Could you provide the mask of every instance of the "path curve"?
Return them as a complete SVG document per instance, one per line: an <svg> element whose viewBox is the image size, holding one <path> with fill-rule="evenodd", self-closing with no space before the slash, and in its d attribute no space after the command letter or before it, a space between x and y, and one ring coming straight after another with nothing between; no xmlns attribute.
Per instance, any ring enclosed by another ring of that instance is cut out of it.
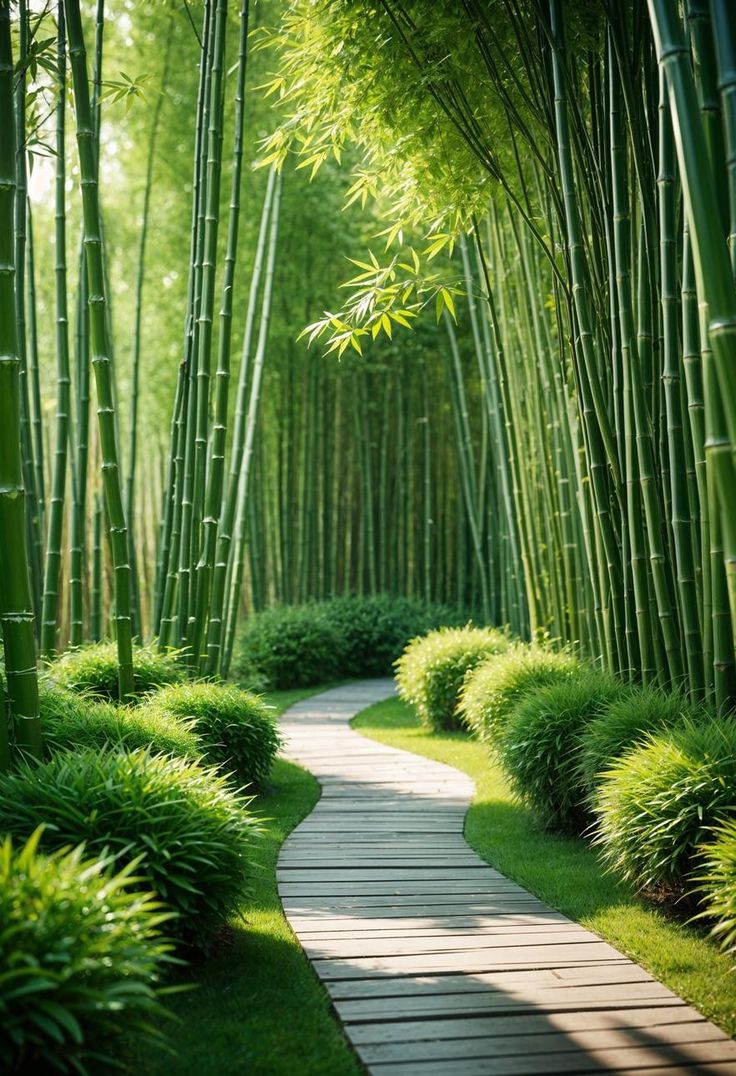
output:
<svg viewBox="0 0 736 1076"><path fill-rule="evenodd" d="M286 916L330 996L350 1040L369 1072L381 1076L520 1076L527 1074L611 1072L653 1076L736 1073L736 1043L615 949L489 867L464 841L462 822L475 788L470 778L449 766L369 740L350 729L349 720L365 707L395 694L392 680L370 680L336 688L296 704L281 719L289 757L313 773L323 787L320 802L284 843L278 863L279 889Z"/></svg>

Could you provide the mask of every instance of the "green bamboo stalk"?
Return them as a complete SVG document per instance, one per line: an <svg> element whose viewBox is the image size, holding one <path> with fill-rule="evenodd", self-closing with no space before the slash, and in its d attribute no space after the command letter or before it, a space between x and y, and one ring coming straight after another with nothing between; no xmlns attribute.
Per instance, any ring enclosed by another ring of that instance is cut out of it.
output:
<svg viewBox="0 0 736 1076"><path fill-rule="evenodd" d="M262 210L247 307L235 408L234 424L228 478L218 535L207 645L209 675L215 675L221 659L222 632L225 610L225 596L231 592L226 586L226 576L230 562L239 488L247 439L249 405L248 401L251 382L251 352L255 326L258 298L260 290L277 178L277 171L273 168L269 174Z"/></svg>
<svg viewBox="0 0 736 1076"><path fill-rule="evenodd" d="M29 576L29 560L26 542L25 503L21 454L20 399L20 357L18 345L16 313L16 273L14 237L14 219L16 188L16 134L13 94L14 73L10 21L10 0L0 0L0 124L4 133L0 141L0 535L4 552L0 560L0 622L3 632L5 668L12 726L12 740L19 751L40 757L42 745L39 715L35 644L35 627ZM0 735L0 767L7 768L10 762L8 747L9 737L5 728Z"/></svg>
<svg viewBox="0 0 736 1076"><path fill-rule="evenodd" d="M79 4L79 0L64 0L74 94L79 162L82 188L85 257L88 287L88 297L92 359L98 402L97 410L102 460L102 474L114 571L115 617L119 672L120 699L126 699L133 691L132 639L130 611L131 575L128 554L127 529L117 451L113 386L106 306L104 255L101 234L93 115L90 103L86 55Z"/></svg>
<svg viewBox="0 0 736 1076"><path fill-rule="evenodd" d="M232 173L227 242L223 276L213 424L207 480L206 505L202 528L201 554L196 571L196 594L195 621L192 639L193 659L205 670L209 650L202 648L206 643L207 624L214 611L212 587L217 547L218 527L222 510L229 397L233 293L238 242L242 164L249 0L242 0L240 12L240 28L236 83Z"/></svg>
<svg viewBox="0 0 736 1076"><path fill-rule="evenodd" d="M79 246L75 338L76 372L76 445L71 456L74 502L71 515L70 536L69 598L70 642L72 646L82 645L85 638L85 591L87 583L87 518L90 429L90 335L88 289L83 229ZM101 129L101 92L104 37L104 14L105 0L97 0L95 12L95 53L91 107L94 118L94 143L95 175L99 169L99 155L97 151Z"/></svg>
<svg viewBox="0 0 736 1076"><path fill-rule="evenodd" d="M608 604L621 578L620 550L610 512L611 493L609 473L615 495L620 496L621 478L617 452L604 400L600 389L594 331L590 310L590 276L584 250L582 222L576 193L569 129L568 98L564 63L565 47L561 6L558 0L549 0L551 47L556 143L564 207L564 220L572 286L572 310L579 342L580 360L575 362L575 372L581 397L581 408L596 515L596 540L604 554L607 585L600 585L601 609L601 626L604 633L605 658L610 664L616 652L618 639L624 638L618 604L614 598L612 610Z"/></svg>
<svg viewBox="0 0 736 1076"><path fill-rule="evenodd" d="M676 11L666 0L647 0L655 39L658 61L666 76L680 175L690 230L698 293L707 310L707 331L712 349L712 358L720 393L705 393L706 425L712 428L713 437L706 440L708 467L714 471L727 568L731 611L736 621L736 509L732 497L734 470L733 452L736 445L736 296L714 176L710 167L708 149L701 122L689 51ZM713 415L708 409L717 406L723 414ZM721 416L724 430L719 429Z"/></svg>
<svg viewBox="0 0 736 1076"><path fill-rule="evenodd" d="M729 0L710 0L713 39L718 64L718 87L720 94L724 129L728 187L729 217L729 229L728 242L733 273L736 277L736 34L734 30L732 5Z"/></svg>
<svg viewBox="0 0 736 1076"><path fill-rule="evenodd" d="M156 98L149 135L136 275L131 363L129 428L128 435L128 463L125 492L125 509L128 526L129 559L132 567L136 564L135 513L135 501L138 437L138 419L143 299L145 280L146 256L154 166L158 131L169 73L173 29L170 24L167 30L160 90ZM141 636L140 594L137 582L137 570L132 570L131 612L133 632L136 637Z"/></svg>
<svg viewBox="0 0 736 1076"><path fill-rule="evenodd" d="M69 591L70 645L79 646L84 640L84 594L89 446L90 378L89 347L89 322L87 300L87 286L84 249L82 241L78 262L78 283L75 334L76 382L76 442L72 456L72 469L74 500L71 513L70 534Z"/></svg>
<svg viewBox="0 0 736 1076"><path fill-rule="evenodd" d="M46 656L52 655L57 647L62 532L65 499L70 408L70 372L68 338L68 316L66 263L65 144L66 66L64 14L62 5L58 7L57 62L58 94L56 112L55 251L57 386L55 448L46 553L41 639L41 652Z"/></svg>
<svg viewBox="0 0 736 1076"><path fill-rule="evenodd" d="M658 175L661 255L660 262L664 368L663 375L667 421L667 437L672 517L680 612L682 619L687 668L687 685L693 701L703 694L702 641L699 613L700 603L696 585L691 513L688 490L681 408L679 342L678 337L676 220L675 185L676 157L664 76L660 80L660 127L659 132L660 166Z"/></svg>
<svg viewBox="0 0 736 1076"><path fill-rule="evenodd" d="M25 197L26 235L27 304L26 309L28 378L30 391L30 413L35 485L37 492L40 518L43 525L46 506L46 497L44 467L44 449L37 326L33 217L30 198Z"/></svg>
<svg viewBox="0 0 736 1076"><path fill-rule="evenodd" d="M186 421L183 427L185 437L181 483L181 522L178 539L177 616L176 628L167 632L168 640L180 648L186 645L191 594L192 549L197 530L195 506L195 458L197 450L198 398L199 315L201 299L207 197L209 112L211 91L212 60L214 45L214 0L206 0L203 15L194 163L192 238L185 339L184 360L188 384Z"/></svg>
<svg viewBox="0 0 736 1076"><path fill-rule="evenodd" d="M222 105L227 14L227 0L216 0L214 19L214 37L210 76L209 124L207 138L206 193L200 304L197 313L198 342L196 371L197 397L192 509L194 522L189 568L190 584L194 582L193 575L198 554L199 525L204 510L207 473L207 449L209 437L211 362L219 221L222 144ZM187 613L185 644L189 650L189 660L193 667L199 663L199 645L204 627L204 615L197 617L196 586L192 586ZM216 519L213 511L213 523L216 528Z"/></svg>
<svg viewBox="0 0 736 1076"><path fill-rule="evenodd" d="M265 362L270 324L274 272L278 235L282 181L280 173L276 178L260 316L259 334L254 356L242 462L240 472L232 557L234 561L231 577L231 585L224 617L225 631L220 662L221 676L227 677L232 656L238 612L240 604L246 534L245 523L248 498L248 486L260 405L262 376Z"/></svg>
<svg viewBox="0 0 736 1076"><path fill-rule="evenodd" d="M102 626L103 618L102 614L103 594L102 545L103 511L102 500L98 492L94 499L91 590L90 613L90 636L93 641L99 641L102 637Z"/></svg>
<svg viewBox="0 0 736 1076"><path fill-rule="evenodd" d="M26 511L26 525L28 532L28 552L31 568L31 583L34 611L37 618L40 612L40 576L42 564L42 493L38 485L39 473L35 456L35 444L32 421L31 392L28 364L26 301L27 207L26 97L27 93L27 69L29 45L29 14L26 0L18 0L18 39L19 43L18 72L15 82L15 167L14 260L16 268L15 301L16 335L20 360L21 439Z"/></svg>

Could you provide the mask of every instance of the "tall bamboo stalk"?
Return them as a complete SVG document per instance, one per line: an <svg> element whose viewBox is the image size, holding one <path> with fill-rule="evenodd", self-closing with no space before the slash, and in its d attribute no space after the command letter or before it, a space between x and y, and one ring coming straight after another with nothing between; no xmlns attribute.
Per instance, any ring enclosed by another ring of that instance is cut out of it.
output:
<svg viewBox="0 0 736 1076"><path fill-rule="evenodd" d="M16 287L23 285L16 277L14 226L16 187L16 123L13 95L14 68L12 55L9 0L0 0L0 124L4 133L0 141L0 533L3 543L3 554L0 558L0 621L2 625L7 685L10 707L12 740L19 750L40 757L41 747L35 644L35 622L30 585L21 448L20 402L20 367L16 315ZM0 768L7 768L10 762L7 732L4 726L0 737ZM5 726L4 713L0 717L0 724Z"/></svg>
<svg viewBox="0 0 736 1076"><path fill-rule="evenodd" d="M211 676L217 672L221 658L223 616L225 612L225 596L230 592L226 585L226 577L231 559L233 533L239 489L247 438L249 405L248 398L251 382L251 350L255 332L258 297L260 292L277 174L276 169L271 169L266 186L248 298L236 399L234 423L227 484L219 527L215 562L207 647L208 653L208 671ZM258 378L262 376L262 359Z"/></svg>
<svg viewBox="0 0 736 1076"><path fill-rule="evenodd" d="M192 642L194 658L204 671L208 661L208 651L202 652L206 639L207 622L212 615L212 583L216 556L218 525L222 511L229 396L233 293L238 242L242 164L249 3L245 0L241 4L239 46L235 98L234 138L231 187L227 242L222 288L213 424L207 481L206 508L203 522L200 559L197 566L195 620Z"/></svg>
<svg viewBox="0 0 736 1076"><path fill-rule="evenodd" d="M110 344L108 330L103 244L101 236L94 121L90 102L86 55L79 0L64 0L74 95L79 163L82 187L84 238L91 348L98 404L97 410L102 462L102 475L115 580L115 619L119 672L119 693L122 700L133 692L132 639L130 609L131 581L127 533L117 447Z"/></svg>
<svg viewBox="0 0 736 1076"><path fill-rule="evenodd" d="M58 59L58 96L56 112L55 243L57 390L55 444L46 554L41 639L41 652L46 656L53 654L57 647L57 636L62 534L66 487L70 408L70 365L69 361L66 259L65 150L66 68L64 12L63 6L59 4L57 41Z"/></svg>
<svg viewBox="0 0 736 1076"><path fill-rule="evenodd" d="M137 263L133 326L133 342L131 360L129 430L128 437L128 465L126 477L125 508L128 525L129 557L132 566L136 563L135 527L135 495L137 466L139 394L141 351L141 334L146 261L146 252L149 229L149 219L157 138L162 108L168 82L173 32L169 25L164 52L163 69L161 79L161 88L156 98L148 141L148 149ZM134 570L133 575L134 583L132 594L132 619L134 635L141 635L140 597L136 583L137 574Z"/></svg>

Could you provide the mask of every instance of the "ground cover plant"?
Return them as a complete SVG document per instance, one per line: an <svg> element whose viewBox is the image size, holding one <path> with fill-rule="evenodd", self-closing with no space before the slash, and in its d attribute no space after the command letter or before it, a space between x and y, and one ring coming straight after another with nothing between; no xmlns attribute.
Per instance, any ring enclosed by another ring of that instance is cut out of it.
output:
<svg viewBox="0 0 736 1076"><path fill-rule="evenodd" d="M261 698L228 684L199 682L169 686L149 697L139 711L154 722L180 722L192 730L208 763L219 766L232 774L239 784L260 787L267 783L274 758L281 743L273 711Z"/></svg>
<svg viewBox="0 0 736 1076"><path fill-rule="evenodd" d="M50 855L39 853L40 828L23 843L5 837L0 847L0 1062L3 1072L30 1075L42 1072L81 1073L117 1068L122 1037L134 1035L150 1049L162 1033L155 1026L165 1013L160 995L172 948L161 936L169 918L152 895L135 888L135 863L111 873L109 858L91 858L82 846Z"/></svg>
<svg viewBox="0 0 736 1076"><path fill-rule="evenodd" d="M736 978L731 971L731 961L707 935L706 930L668 917L659 906L640 901L629 884L602 870L596 849L579 837L549 832L540 827L536 814L516 798L497 761L489 756L487 748L461 731L435 731L426 727L412 708L400 700L389 700L373 706L354 719L353 726L364 736L447 763L471 775L477 789L465 823L465 838L488 863L624 952L733 1036L736 1032Z"/></svg>
<svg viewBox="0 0 736 1076"><path fill-rule="evenodd" d="M49 665L48 674L53 681L68 690L98 697L106 700L119 701L117 650L114 643L98 643L67 651ZM154 645L133 647L133 682L131 697L139 697L163 685L183 682L187 677L187 669L173 652L162 652Z"/></svg>
<svg viewBox="0 0 736 1076"><path fill-rule="evenodd" d="M458 727L460 720L458 708L466 675L486 659L507 650L510 644L508 637L498 629L467 626L459 628L443 628L412 640L396 663L396 681L400 696L415 706L420 717L430 726L438 729Z"/></svg>
<svg viewBox="0 0 736 1076"><path fill-rule="evenodd" d="M458 712L464 725L486 742L494 745L502 735L508 720L519 700L537 688L571 680L578 674L582 664L573 655L545 648L516 644L501 654L495 655L474 668L467 674L458 706Z"/></svg>
<svg viewBox="0 0 736 1076"><path fill-rule="evenodd" d="M165 904L178 913L170 931L187 943L206 946L240 905L252 883L251 857L258 830L245 802L229 788L225 777L190 760L143 751L130 751L85 749L58 753L46 762L29 764L0 777L0 830L22 840L43 825L42 847L50 849L85 842L89 854L109 853L119 866L139 856L138 873Z"/></svg>
<svg viewBox="0 0 736 1076"><path fill-rule="evenodd" d="M42 680L39 686L39 702L45 754L49 755L64 749L90 748L99 750L116 745L130 750L150 749L152 753L160 753L195 759L201 757L205 749L204 743L193 729L191 721L150 707L119 706L93 698L86 697Z"/></svg>

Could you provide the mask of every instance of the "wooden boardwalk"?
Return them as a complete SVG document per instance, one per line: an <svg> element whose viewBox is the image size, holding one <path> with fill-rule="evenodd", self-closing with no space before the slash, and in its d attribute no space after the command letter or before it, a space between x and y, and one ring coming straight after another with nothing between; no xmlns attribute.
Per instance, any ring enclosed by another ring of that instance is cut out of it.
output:
<svg viewBox="0 0 736 1076"><path fill-rule="evenodd" d="M452 768L369 740L349 729L350 718L370 704L393 694L392 681L366 681L332 690L294 705L282 719L290 757L312 772L322 784L322 797L314 810L284 843L278 866L279 888L286 915L330 996L352 1044L369 1071L377 1076L519 1076L526 1074L612 1072L652 1076L701 1073L736 1074L736 1043L615 949L489 867L464 843L463 819L474 789L471 779Z"/></svg>

